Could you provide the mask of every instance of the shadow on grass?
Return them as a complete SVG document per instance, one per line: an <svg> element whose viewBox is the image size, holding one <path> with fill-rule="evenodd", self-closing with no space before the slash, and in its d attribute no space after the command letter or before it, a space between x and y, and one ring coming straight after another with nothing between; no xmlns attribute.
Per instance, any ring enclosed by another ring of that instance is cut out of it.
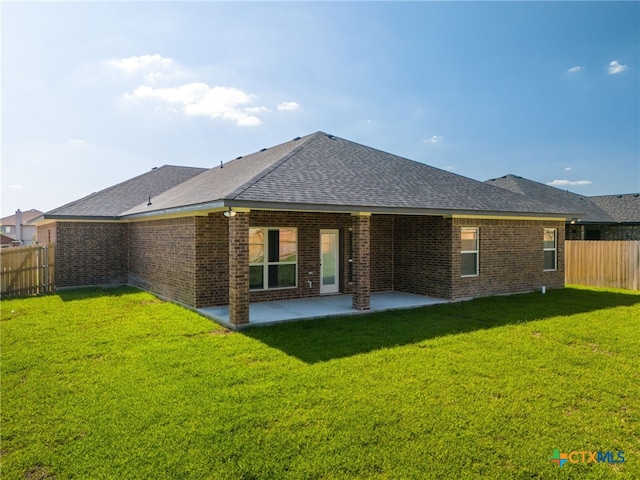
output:
<svg viewBox="0 0 640 480"><path fill-rule="evenodd" d="M76 287L68 289L59 289L53 294L59 297L64 302L89 299L108 296L118 297L135 293L142 291L134 287L122 285L116 285L118 286L94 287Z"/></svg>
<svg viewBox="0 0 640 480"><path fill-rule="evenodd" d="M613 292L567 288L550 291L545 295L538 293L483 298L465 302L437 305L413 309L296 322L242 331L242 334L262 342L310 364L366 353L378 349L410 344L437 337L527 322L551 317L583 313L620 306L629 306L640 304L640 294Z"/></svg>

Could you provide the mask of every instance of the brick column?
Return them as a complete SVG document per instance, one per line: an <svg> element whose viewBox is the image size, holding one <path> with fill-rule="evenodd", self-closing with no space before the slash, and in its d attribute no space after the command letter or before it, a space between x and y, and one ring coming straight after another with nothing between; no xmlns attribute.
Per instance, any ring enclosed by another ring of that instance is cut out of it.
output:
<svg viewBox="0 0 640 480"><path fill-rule="evenodd" d="M352 300L353 308L357 310L370 310L370 213L354 213L352 217L353 241L353 291Z"/></svg>
<svg viewBox="0 0 640 480"><path fill-rule="evenodd" d="M235 216L229 218L229 319L231 324L237 325L249 323L249 212L236 212Z"/></svg>

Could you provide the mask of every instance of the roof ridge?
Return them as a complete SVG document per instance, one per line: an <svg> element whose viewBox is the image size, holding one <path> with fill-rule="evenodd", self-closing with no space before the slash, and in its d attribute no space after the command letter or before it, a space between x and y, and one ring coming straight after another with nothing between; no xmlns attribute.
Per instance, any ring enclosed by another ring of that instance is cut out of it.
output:
<svg viewBox="0 0 640 480"><path fill-rule="evenodd" d="M554 206L564 208L571 208L567 205L576 205L581 202L582 214L586 217L592 217L596 215L600 217L600 221L615 221L611 214L594 201L592 197L559 187L520 176L511 174L501 176L484 181L488 184L498 188L503 188L527 197L536 199L541 202L550 206ZM498 183L501 179L509 179L518 190L506 187ZM532 186L537 193L535 193L531 190ZM561 195L564 199L559 199Z"/></svg>
<svg viewBox="0 0 640 480"><path fill-rule="evenodd" d="M616 198L621 198L629 196L634 197L638 197L640 194L640 192L634 192L632 193L622 193L614 194L594 195L588 196L588 198L601 198L605 197Z"/></svg>
<svg viewBox="0 0 640 480"><path fill-rule="evenodd" d="M320 131L319 131L308 136L300 145L296 146L293 150L286 154L280 159L254 176L232 191L229 195L230 199L235 199L261 180L263 179L274 171L280 166L299 152L303 147L307 146L322 135L327 135ZM290 141L298 141L303 139L298 136L298 140L295 139Z"/></svg>

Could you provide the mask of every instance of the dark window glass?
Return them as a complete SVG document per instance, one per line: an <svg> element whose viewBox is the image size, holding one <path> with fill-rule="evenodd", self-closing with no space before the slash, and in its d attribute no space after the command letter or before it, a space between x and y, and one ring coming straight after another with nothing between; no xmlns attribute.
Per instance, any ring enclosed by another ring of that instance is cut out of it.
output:
<svg viewBox="0 0 640 480"><path fill-rule="evenodd" d="M268 257L268 262L279 262L279 254L280 234L279 230L268 230L268 250L269 248Z"/></svg>
<svg viewBox="0 0 640 480"><path fill-rule="evenodd" d="M290 287L294 287L296 284L296 264L286 264L282 265L268 265L268 275L269 277L268 282L269 288Z"/></svg>
<svg viewBox="0 0 640 480"><path fill-rule="evenodd" d="M462 253L461 258L461 275L466 276L477 275L477 253Z"/></svg>
<svg viewBox="0 0 640 480"><path fill-rule="evenodd" d="M263 273L264 269L262 265L256 266L250 266L249 274L250 278L250 289L262 289L264 286Z"/></svg>
<svg viewBox="0 0 640 480"><path fill-rule="evenodd" d="M546 250L548 251L544 251L544 270L555 270L556 268L556 254L555 250Z"/></svg>

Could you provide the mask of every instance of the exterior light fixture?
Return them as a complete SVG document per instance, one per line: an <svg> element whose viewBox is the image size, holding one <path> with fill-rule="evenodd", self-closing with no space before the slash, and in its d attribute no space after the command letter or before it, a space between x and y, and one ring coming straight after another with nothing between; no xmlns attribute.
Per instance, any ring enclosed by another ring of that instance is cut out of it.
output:
<svg viewBox="0 0 640 480"><path fill-rule="evenodd" d="M232 207L229 207L227 211L224 212L224 216L228 218L236 216L237 213L230 208Z"/></svg>

